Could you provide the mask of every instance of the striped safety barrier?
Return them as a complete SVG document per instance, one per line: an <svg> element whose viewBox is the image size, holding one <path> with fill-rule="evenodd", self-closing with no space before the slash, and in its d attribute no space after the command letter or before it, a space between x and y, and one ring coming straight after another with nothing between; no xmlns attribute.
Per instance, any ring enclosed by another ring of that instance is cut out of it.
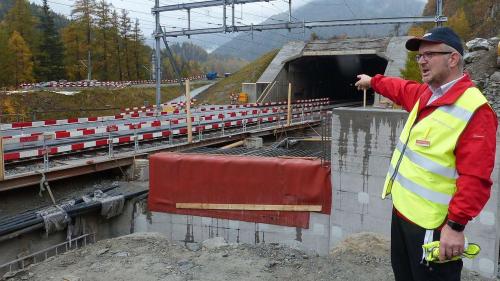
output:
<svg viewBox="0 0 500 281"><path fill-rule="evenodd" d="M15 152L9 152L4 154L4 161L13 161L27 158L40 157L47 153L53 155L68 152L74 152L90 148L106 146L110 144L110 139L106 137L102 139L82 142L78 143L48 147L47 149L41 148L32 149ZM197 133L209 130L242 126L248 124L254 124L259 122L263 123L270 122L275 122L279 120L286 120L286 116L266 116L268 117L248 118L214 123L195 126L193 126L193 133ZM155 132L141 133L134 135L116 137L112 138L112 144L118 144L134 142L136 137L138 141L169 137L172 136L187 135L187 127L182 127L182 128L163 130ZM302 116L309 116L313 114L311 111L306 113L293 115L294 118L298 118Z"/></svg>

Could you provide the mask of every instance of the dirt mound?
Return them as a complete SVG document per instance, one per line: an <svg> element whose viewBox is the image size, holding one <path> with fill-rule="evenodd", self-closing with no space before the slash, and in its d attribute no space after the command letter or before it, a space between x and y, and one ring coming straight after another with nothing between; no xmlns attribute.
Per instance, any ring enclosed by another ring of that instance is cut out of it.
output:
<svg viewBox="0 0 500 281"><path fill-rule="evenodd" d="M389 240L385 238L381 235L376 233L358 233L351 236L342 242L335 248L333 250L331 254L334 256L338 256L343 255L347 252L351 252L356 254L363 253L369 254L373 256L377 256L381 257L385 256L389 256L390 252Z"/></svg>
<svg viewBox="0 0 500 281"><path fill-rule="evenodd" d="M340 281L365 281L394 280L389 259L389 243L381 236L370 233L355 234L339 245L330 256L323 257L276 243L266 243L257 245L216 243L221 238L216 238L204 244L217 245L209 249L198 245L171 242L160 233L137 233L117 238L100 241L95 244L54 257L16 273L7 275L2 279L11 280L45 280L87 281L98 280L138 280L145 281L162 280L169 281L192 280L240 280L245 281L278 280L296 281L311 280ZM471 281L483 280L471 273L466 273L462 280Z"/></svg>

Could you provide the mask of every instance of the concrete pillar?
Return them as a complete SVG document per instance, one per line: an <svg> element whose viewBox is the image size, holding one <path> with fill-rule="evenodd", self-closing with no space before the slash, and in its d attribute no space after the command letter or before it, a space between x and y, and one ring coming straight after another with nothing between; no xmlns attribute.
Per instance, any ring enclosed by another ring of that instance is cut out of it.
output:
<svg viewBox="0 0 500 281"><path fill-rule="evenodd" d="M127 170L127 175L128 179L138 181L143 181L141 182L148 181L149 179L149 160L147 159L134 159L134 164L130 166Z"/></svg>

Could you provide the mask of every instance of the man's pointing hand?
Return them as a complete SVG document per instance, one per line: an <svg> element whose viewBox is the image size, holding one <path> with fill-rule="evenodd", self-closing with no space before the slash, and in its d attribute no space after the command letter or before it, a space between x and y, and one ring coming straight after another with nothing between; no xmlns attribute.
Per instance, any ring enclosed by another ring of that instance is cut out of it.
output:
<svg viewBox="0 0 500 281"><path fill-rule="evenodd" d="M355 84L358 90L365 90L370 88L371 86L371 79L373 78L365 74L361 74L356 77L359 79Z"/></svg>

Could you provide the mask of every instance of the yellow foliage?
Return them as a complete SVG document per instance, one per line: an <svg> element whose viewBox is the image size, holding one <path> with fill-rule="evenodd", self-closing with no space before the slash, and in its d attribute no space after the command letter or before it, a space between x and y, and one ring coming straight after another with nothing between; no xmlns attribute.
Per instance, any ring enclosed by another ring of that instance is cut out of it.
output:
<svg viewBox="0 0 500 281"><path fill-rule="evenodd" d="M453 29L462 39L462 40L466 40L470 39L471 34L471 30L470 25L463 8L459 8L453 16L449 18L449 20L446 25Z"/></svg>
<svg viewBox="0 0 500 281"><path fill-rule="evenodd" d="M411 36L419 37L424 35L425 34L425 30L421 27L417 26L411 26L408 31L408 35Z"/></svg>
<svg viewBox="0 0 500 281"><path fill-rule="evenodd" d="M9 39L8 44L8 50L11 55L8 65L14 81L15 85L25 82L31 82L34 80L33 75L33 67L32 54L26 42L20 34L16 31L14 31Z"/></svg>

